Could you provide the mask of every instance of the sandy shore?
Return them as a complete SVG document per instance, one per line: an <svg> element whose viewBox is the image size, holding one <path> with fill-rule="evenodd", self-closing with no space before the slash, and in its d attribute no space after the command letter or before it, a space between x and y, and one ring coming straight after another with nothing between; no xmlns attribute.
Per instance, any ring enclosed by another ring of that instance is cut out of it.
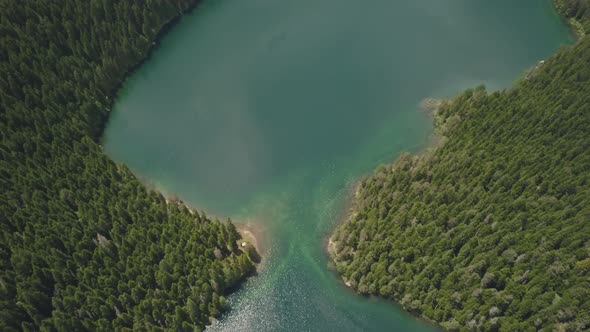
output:
<svg viewBox="0 0 590 332"><path fill-rule="evenodd" d="M242 239L239 242L245 241L253 246L262 260L267 255L269 246L265 234L266 233L262 225L251 220L233 220L233 222ZM183 202L176 194L167 194L162 191L158 191L165 197L166 204L172 204L183 205L188 209L191 214L195 214L197 210ZM210 220L219 220L217 221L225 220L213 215L209 215L208 213L207 218ZM152 189L157 191L157 189Z"/></svg>
<svg viewBox="0 0 590 332"><path fill-rule="evenodd" d="M234 222L236 228L241 235L244 240L254 246L259 255L263 258L267 255L268 245L265 235L265 231L261 225L251 221L247 221L245 222Z"/></svg>
<svg viewBox="0 0 590 332"><path fill-rule="evenodd" d="M433 113L447 101L446 99L425 98L418 104L421 109L430 113Z"/></svg>

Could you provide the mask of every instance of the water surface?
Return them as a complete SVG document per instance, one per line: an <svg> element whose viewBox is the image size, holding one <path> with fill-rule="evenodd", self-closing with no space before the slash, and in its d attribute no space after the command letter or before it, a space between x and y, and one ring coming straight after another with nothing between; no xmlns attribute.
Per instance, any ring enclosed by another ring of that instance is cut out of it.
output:
<svg viewBox="0 0 590 332"><path fill-rule="evenodd" d="M559 45L571 41L571 35L553 12L549 0L370 0L251 0L245 1L209 0L185 18L163 40L151 59L126 82L119 96L104 137L104 149L115 160L127 164L136 174L165 192L175 194L193 206L219 216L230 216L237 221L255 220L263 227L269 249L261 273L230 297L232 310L210 329L228 331L429 331L433 329L385 301L360 297L344 287L326 267L328 260L323 249L325 236L338 220L351 183L380 163L392 161L402 151L417 151L427 143L432 130L431 121L417 107L422 98L450 96L465 88L484 83L491 89L507 88L523 71L552 53Z"/></svg>

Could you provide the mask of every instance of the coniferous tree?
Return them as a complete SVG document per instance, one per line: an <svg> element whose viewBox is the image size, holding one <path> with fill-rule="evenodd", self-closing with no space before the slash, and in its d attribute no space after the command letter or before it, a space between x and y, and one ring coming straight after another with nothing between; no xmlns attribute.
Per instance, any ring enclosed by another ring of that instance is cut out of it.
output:
<svg viewBox="0 0 590 332"><path fill-rule="evenodd" d="M436 322L450 330L477 331L481 330L524 331L532 330L583 331L590 329L590 122L590 36L586 36L573 46L565 47L535 69L513 89L488 94L483 87L468 90L451 101L444 102L435 113L436 131L441 138L439 146L420 156L402 155L394 164L381 167L360 182L349 219L334 232L330 249L338 270L348 284L360 293L382 296L398 302L410 312ZM586 26L589 22L588 1L556 1L572 7L558 9Z"/></svg>
<svg viewBox="0 0 590 332"><path fill-rule="evenodd" d="M102 0L26 1L0 0L0 257L0 331L34 330L111 330L124 328L190 330L201 328L223 309L222 293L252 271L249 266L236 265L234 261L248 258L236 246L237 233L233 224L209 220L205 215L194 215L180 202L167 204L161 194L145 189L125 166L115 164L103 154L98 142L115 93L127 73L147 56L158 34L165 26L196 5L197 0L153 1ZM226 281L214 271L229 270L234 277ZM212 253L214 248L224 248L224 256L217 260Z"/></svg>

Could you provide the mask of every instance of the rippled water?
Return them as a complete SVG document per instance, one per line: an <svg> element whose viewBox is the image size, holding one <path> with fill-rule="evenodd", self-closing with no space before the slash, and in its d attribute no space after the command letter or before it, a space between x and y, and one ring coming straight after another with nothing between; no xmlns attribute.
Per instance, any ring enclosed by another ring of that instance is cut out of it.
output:
<svg viewBox="0 0 590 332"><path fill-rule="evenodd" d="M128 80L121 92L103 139L106 152L114 159L127 164L136 174L168 193L174 193L193 206L219 216L230 216L238 222L257 222L268 249L259 276L251 279L231 298L232 310L210 329L216 331L350 331L362 330L428 331L434 328L413 318L394 305L378 299L359 297L343 286L327 266L328 260L324 252L325 236L341 216L345 199L354 181L380 163L391 161L402 151L417 151L428 143L432 123L417 106L423 98L449 96L465 88L483 83L495 89L509 86L526 69L550 54L561 44L572 40L568 31L553 12L549 1L527 0L365 0L250 0L246 1L210 0L186 17L166 36L152 58Z"/></svg>

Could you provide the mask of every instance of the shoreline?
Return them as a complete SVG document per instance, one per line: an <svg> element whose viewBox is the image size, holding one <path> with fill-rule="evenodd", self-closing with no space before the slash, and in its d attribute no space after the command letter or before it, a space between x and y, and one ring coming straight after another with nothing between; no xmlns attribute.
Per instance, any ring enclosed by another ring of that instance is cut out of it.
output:
<svg viewBox="0 0 590 332"><path fill-rule="evenodd" d="M268 244L263 227L258 223L249 219L245 221L236 221L229 218L239 234L238 247L243 252L248 253L246 248L248 244L254 248L259 259L252 261L256 267L261 266L268 251ZM199 213L197 209L186 203L175 194L168 195L154 185L150 187L145 186L149 190L157 192L163 196L166 205L175 205L184 207L192 214ZM212 221L222 222L222 219L215 215L207 215L206 218Z"/></svg>
<svg viewBox="0 0 590 332"><path fill-rule="evenodd" d="M265 233L260 224L249 220L245 222L236 222L232 221L241 237L240 241L244 241L250 244L254 247L261 258L261 261L256 265L261 265L267 255L268 250L267 239L264 233Z"/></svg>
<svg viewBox="0 0 590 332"><path fill-rule="evenodd" d="M363 180L372 174L379 166L378 164L371 173L363 175L356 179L353 183L347 194L344 205L340 214L333 226L329 231L324 241L324 249L329 258L328 269L332 271L340 282L357 296L361 296L369 298L375 298L386 301L391 305L399 308L417 321L431 326L437 329L443 328L439 323L421 314L417 315L403 306L401 302L393 298L388 298L376 295L368 294L361 294L337 269L338 260L336 258L336 247L338 242L333 239L338 230L356 216L358 212L358 198L360 194L360 187ZM437 129L437 112L440 108L453 102L455 97L448 98L425 98L420 101L418 108L426 114L431 120L434 126L433 131L430 135L427 143L411 155L419 157L426 155L432 151L441 147L444 143L444 139L445 135ZM394 169L396 163L404 152L400 152L397 158L390 162L383 165Z"/></svg>
<svg viewBox="0 0 590 332"><path fill-rule="evenodd" d="M103 138L110 119L113 113L115 104L124 88L126 82L147 62L151 59L155 51L161 46L161 42L166 35L187 15L193 14L203 1L195 0L184 9L177 13L157 29L155 34L148 46L144 51L140 58L128 65L127 68L123 68L123 73L114 86L110 90L104 91L102 100L97 100L105 110L105 114L101 114L100 125L101 130L96 137L92 137L95 142L100 146L102 151L106 154L103 148Z"/></svg>
<svg viewBox="0 0 590 332"><path fill-rule="evenodd" d="M333 226L329 231L324 241L324 247L326 252L331 260L330 263L337 264L334 251L337 243L333 238L337 229L356 216L357 212L357 199L360 193L360 189L361 183L364 179L372 174L372 172L361 176L352 182L351 188L348 190L342 210ZM433 131L429 136L428 141L414 153L411 154L414 156L423 156L433 149L439 148L443 142L444 135L437 130L437 112L440 108L453 102L455 97L448 97L446 98L424 98L418 103L418 108L426 114L431 120L434 126ZM386 167L393 167L399 158L399 156L392 161L383 165ZM338 274L340 278L347 287L354 289L351 284ZM373 171L379 166L378 164ZM333 269L336 270L336 265Z"/></svg>
<svg viewBox="0 0 590 332"><path fill-rule="evenodd" d="M352 291L357 295L360 295L348 280L347 280L338 272L337 267L338 262L336 256L335 247L338 243L334 240L334 236L339 227L343 225L356 216L357 212L356 204L360 191L361 182L369 175L362 175L351 183L350 187L347 191L343 206L338 215L337 220L329 230L324 238L323 245L324 251L329 260L328 264L328 268L343 285Z"/></svg>
<svg viewBox="0 0 590 332"><path fill-rule="evenodd" d="M334 236L337 230L357 215L357 200L360 194L360 189L361 183L366 177L371 175L379 166L378 164L371 173L361 176L353 182L347 194L343 208L333 227L329 230L328 235L324 241L324 247L326 252L334 265L334 269L344 284L349 288L354 289L351 283L343 278L338 272L336 268L338 262L335 257L335 247L338 243L334 240ZM418 104L418 108L422 110L430 119L434 125L433 132L429 135L428 142L416 152L411 155L423 156L433 149L439 148L442 144L444 136L437 128L437 112L440 108L453 102L455 97L447 97L445 98L424 98ZM383 165L386 167L393 167L399 158L399 156L391 162ZM400 156L405 152L400 152Z"/></svg>
<svg viewBox="0 0 590 332"><path fill-rule="evenodd" d="M339 243L333 239L343 226L351 221L357 213L358 206L359 184L367 175L359 177L354 183L354 194L348 196L345 201L345 205L343 208L344 214L339 217L330 231L324 244L325 251L330 259L328 265L332 267L334 272L339 280L349 289L353 291L357 296L372 297L382 299L400 308L410 316L417 320L430 325L437 329L444 329L442 323L428 317L423 313L417 313L405 307L400 300L393 297L387 297L371 294L361 294L337 269L338 260L336 258L336 247ZM428 143L411 156L415 157L423 157L434 151L440 149L445 143L449 133L445 126L441 126L440 119L437 113L440 108L453 103L457 96L461 95L465 90L461 90L456 97L448 98L425 98L420 101L419 106L423 113L430 118L433 123L434 128ZM557 13L575 36L574 44L578 43L584 36L585 32L577 20L566 16L558 10ZM538 68L544 64L546 60L542 59L527 74L523 79L528 79L528 75L533 74ZM399 159L399 157L384 166L392 168ZM514 83L507 89L514 89L519 83ZM555 0L553 2L553 8L557 10ZM557 51L555 51L548 57L553 57ZM370 174L374 174L378 166ZM355 255L354 251L351 255Z"/></svg>
<svg viewBox="0 0 590 332"><path fill-rule="evenodd" d="M362 181L368 175L363 175L354 180L346 195L342 210L333 226L329 229L324 241L324 247L330 259L330 263L338 264L335 258L335 247L338 243L333 240L336 230L356 216L358 198ZM268 249L266 236L258 223L252 221L238 222L232 221L241 237L240 242L244 240L252 245L261 258L260 262L254 262L256 267L263 266ZM165 23L154 43L148 50L148 54L142 61L131 68L130 73L126 73L126 78L132 75L135 70L149 60L153 51L159 47L160 34L164 35L186 15L199 6L198 1L184 13ZM436 126L436 111L444 102L453 99L440 99L424 98L419 105ZM367 296L386 300L395 306L399 307L417 320L439 327L438 323L427 318L422 315L416 315L408 310L397 300L374 295ZM428 142L414 155L419 156L423 155L429 150L439 148L444 135L437 134L436 127ZM166 204L182 204L192 213L197 211L177 197L169 201L168 196L154 185L151 189L160 193L166 198ZM104 122L108 122L115 101L125 82L124 79L116 89L116 98L109 100L109 110ZM354 291L357 296L361 295L343 276L339 274L334 265L334 271L346 287ZM398 160L399 156L391 162L386 163L385 167L392 166ZM215 216L210 216L211 220L220 219Z"/></svg>

